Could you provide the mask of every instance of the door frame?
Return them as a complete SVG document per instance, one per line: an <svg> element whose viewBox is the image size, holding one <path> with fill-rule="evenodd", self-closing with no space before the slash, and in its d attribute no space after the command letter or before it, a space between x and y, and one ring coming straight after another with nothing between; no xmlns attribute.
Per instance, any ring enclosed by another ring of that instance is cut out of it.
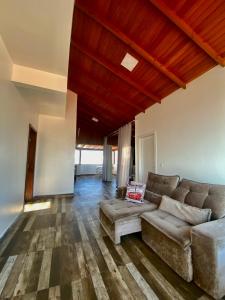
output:
<svg viewBox="0 0 225 300"><path fill-rule="evenodd" d="M141 135L137 136L136 144L137 148L136 155L136 180L140 182L142 181L142 177L141 172L142 174L142 169L140 161L141 157L140 156L142 151L141 150L142 145L141 143L143 139L148 137L153 136L154 140L154 172L157 173L157 135L155 131L151 131Z"/></svg>
<svg viewBox="0 0 225 300"><path fill-rule="evenodd" d="M37 140L37 130L30 124L29 123L28 137L27 148L27 152L26 169L25 179L24 196L24 203L26 203L32 198L33 198L34 183L35 173L36 156ZM32 176L32 182L33 180L32 187L32 197L28 199L26 196L27 195L28 183L28 177L29 157L30 141L31 133L32 131L35 135L35 142L34 159L34 166Z"/></svg>

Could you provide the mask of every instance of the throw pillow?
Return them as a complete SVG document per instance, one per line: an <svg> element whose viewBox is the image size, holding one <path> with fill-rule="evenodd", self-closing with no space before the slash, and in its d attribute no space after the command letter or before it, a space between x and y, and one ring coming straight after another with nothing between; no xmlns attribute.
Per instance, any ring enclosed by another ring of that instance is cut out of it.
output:
<svg viewBox="0 0 225 300"><path fill-rule="evenodd" d="M131 183L127 185L126 200L135 203L142 203L145 201L143 201L145 190L146 185L141 183L134 182L132 181Z"/></svg>
<svg viewBox="0 0 225 300"><path fill-rule="evenodd" d="M194 207L173 199L169 197L164 195L162 198L161 205L160 203L159 209L169 213L174 216L193 225L196 225L210 221L211 215L211 209L203 209L196 207Z"/></svg>

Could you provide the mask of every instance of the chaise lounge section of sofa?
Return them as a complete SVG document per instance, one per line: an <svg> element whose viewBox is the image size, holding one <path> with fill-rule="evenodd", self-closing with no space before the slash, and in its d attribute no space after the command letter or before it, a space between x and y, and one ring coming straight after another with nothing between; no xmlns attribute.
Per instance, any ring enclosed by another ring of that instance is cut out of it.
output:
<svg viewBox="0 0 225 300"><path fill-rule="evenodd" d="M165 262L178 274L185 280L189 282L193 280L201 288L215 299L221 299L225 294L225 185L216 185L196 182L186 179L179 181L179 176L167 176L149 173L146 188L144 204L140 205L134 204L124 200L126 193L126 187L118 188L118 195L120 199L105 200L100 203L100 221L103 227L111 238L116 244L121 242L121 236L135 232L142 231L142 238L147 245L153 249L161 258ZM194 217L197 210L197 218Z"/></svg>

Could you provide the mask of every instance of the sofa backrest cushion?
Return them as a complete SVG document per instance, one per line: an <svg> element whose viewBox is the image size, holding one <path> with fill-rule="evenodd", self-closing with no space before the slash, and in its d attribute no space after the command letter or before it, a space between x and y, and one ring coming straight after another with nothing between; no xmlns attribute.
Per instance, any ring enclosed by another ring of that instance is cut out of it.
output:
<svg viewBox="0 0 225 300"><path fill-rule="evenodd" d="M171 197L176 200L180 201L189 205L201 208L210 208L212 211L212 220L221 218L225 216L225 185L217 185L197 182L185 179L183 179L180 183L178 187L172 192Z"/></svg>
<svg viewBox="0 0 225 300"><path fill-rule="evenodd" d="M162 197L162 195L152 192L148 190L145 190L145 192L144 199L149 201L157 205L158 206L160 205Z"/></svg>
<svg viewBox="0 0 225 300"><path fill-rule="evenodd" d="M178 218L193 225L196 225L210 221L211 215L211 209L207 208L204 208L204 209L189 205L173 199L165 195L164 195L160 204L159 209L169 213Z"/></svg>
<svg viewBox="0 0 225 300"><path fill-rule="evenodd" d="M165 195L170 196L172 193L176 188L179 182L180 177L178 175L172 176L168 176L155 174L151 172L149 172L148 175L148 177L146 185L146 190L159 195Z"/></svg>

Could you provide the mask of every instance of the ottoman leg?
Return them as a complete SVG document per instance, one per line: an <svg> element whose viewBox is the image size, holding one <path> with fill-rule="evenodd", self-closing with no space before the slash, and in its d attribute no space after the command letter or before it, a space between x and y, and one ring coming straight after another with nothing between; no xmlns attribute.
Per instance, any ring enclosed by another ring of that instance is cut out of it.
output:
<svg viewBox="0 0 225 300"><path fill-rule="evenodd" d="M121 237L117 230L116 229L115 227L115 232L114 243L116 244L120 244L121 242Z"/></svg>

